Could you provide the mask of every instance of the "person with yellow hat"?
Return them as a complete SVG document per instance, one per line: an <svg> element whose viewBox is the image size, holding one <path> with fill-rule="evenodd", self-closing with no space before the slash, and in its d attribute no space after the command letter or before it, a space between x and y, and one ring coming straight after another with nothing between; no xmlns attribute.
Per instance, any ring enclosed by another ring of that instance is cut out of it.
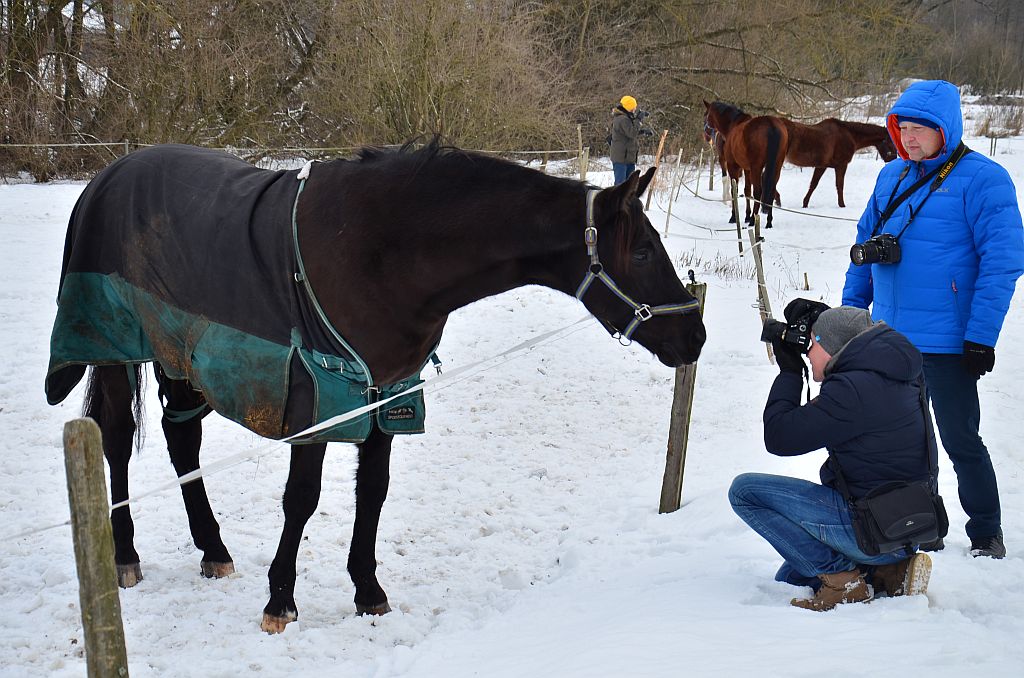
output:
<svg viewBox="0 0 1024 678"><path fill-rule="evenodd" d="M643 119L647 113L637 110L637 102L635 98L626 94L612 110L612 117L610 155L613 166L614 182L617 185L625 181L636 168L639 148L638 137L643 134L650 136L652 132L641 127Z"/></svg>

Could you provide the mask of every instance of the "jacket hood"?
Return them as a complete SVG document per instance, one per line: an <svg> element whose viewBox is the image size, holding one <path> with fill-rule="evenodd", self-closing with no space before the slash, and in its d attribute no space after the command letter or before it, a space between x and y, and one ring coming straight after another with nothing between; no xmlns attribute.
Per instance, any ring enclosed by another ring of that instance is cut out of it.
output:
<svg viewBox="0 0 1024 678"><path fill-rule="evenodd" d="M914 381L921 374L923 362L921 354L904 335L894 330L884 322L878 322L855 337L830 360L825 369L825 376L850 371L872 371L897 381Z"/></svg>
<svg viewBox="0 0 1024 678"><path fill-rule="evenodd" d="M963 134L963 122L958 88L951 83L941 80L915 82L904 91L886 116L886 127L901 159L908 161L909 157L900 140L898 116L906 116L925 119L936 123L943 135L944 144L937 157L926 162L944 162L961 141Z"/></svg>

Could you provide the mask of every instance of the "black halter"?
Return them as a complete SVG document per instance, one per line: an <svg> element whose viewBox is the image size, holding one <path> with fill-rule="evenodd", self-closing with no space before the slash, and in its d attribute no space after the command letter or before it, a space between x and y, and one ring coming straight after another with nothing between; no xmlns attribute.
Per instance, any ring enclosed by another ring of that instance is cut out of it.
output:
<svg viewBox="0 0 1024 678"><path fill-rule="evenodd" d="M631 336L639 325L655 316L695 312L699 310L699 301L695 299L677 304L666 304L653 307L646 304L639 304L622 291L604 270L603 266L599 260L597 244L598 233L594 220L593 207L595 198L599 190L589 189L586 199L586 227L584 233L590 265L583 280L577 289L575 296L581 301L594 280L599 280L614 294L633 309L634 315L625 329L620 331L606 322L602 322L613 330L613 335L618 334L619 341L625 345L631 344Z"/></svg>

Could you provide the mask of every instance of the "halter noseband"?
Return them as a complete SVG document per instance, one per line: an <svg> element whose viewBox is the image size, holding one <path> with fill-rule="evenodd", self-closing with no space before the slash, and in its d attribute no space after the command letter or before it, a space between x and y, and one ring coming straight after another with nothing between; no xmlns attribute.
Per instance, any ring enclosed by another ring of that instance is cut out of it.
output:
<svg viewBox="0 0 1024 678"><path fill-rule="evenodd" d="M646 304L638 304L620 289L605 271L599 259L597 244L598 234L594 219L594 201L600 190L590 189L586 197L586 225L584 237L590 261L587 273L577 289L575 296L581 301L595 279L599 280L614 294L634 310L634 316L623 331L619 331L609 323L601 321L613 331L613 337L617 332L619 341L624 345L631 343L631 336L640 324L649 320L655 316L689 313L699 311L699 301L695 299L678 304L666 304L653 307Z"/></svg>

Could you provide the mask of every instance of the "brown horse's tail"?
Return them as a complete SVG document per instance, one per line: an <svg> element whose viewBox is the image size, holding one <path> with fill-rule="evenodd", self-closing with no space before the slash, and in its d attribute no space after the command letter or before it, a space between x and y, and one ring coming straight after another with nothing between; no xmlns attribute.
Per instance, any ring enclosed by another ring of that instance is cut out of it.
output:
<svg viewBox="0 0 1024 678"><path fill-rule="evenodd" d="M767 128L766 141L766 155L762 178L761 208L763 213L770 213L774 202L776 177L780 169L780 147L782 143L782 131L779 126L772 125Z"/></svg>

